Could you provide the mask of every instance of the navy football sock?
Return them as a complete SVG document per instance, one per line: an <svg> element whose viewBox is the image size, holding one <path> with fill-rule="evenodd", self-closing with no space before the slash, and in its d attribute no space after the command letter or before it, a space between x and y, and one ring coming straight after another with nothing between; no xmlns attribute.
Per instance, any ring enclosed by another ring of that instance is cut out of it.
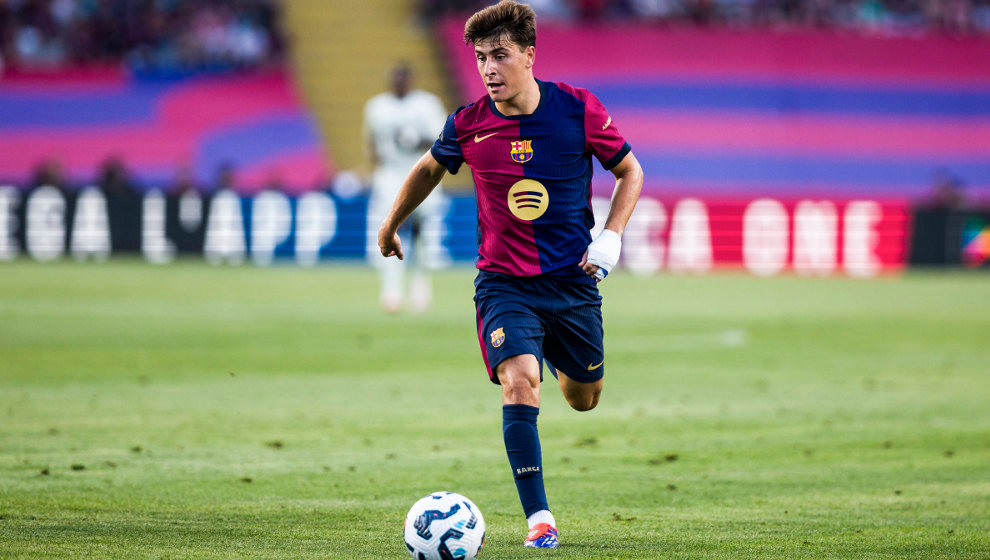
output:
<svg viewBox="0 0 990 560"><path fill-rule="evenodd" d="M527 516L548 508L543 481L541 451L537 427L537 418L540 408L519 404L503 405L503 435L506 450L522 506Z"/></svg>

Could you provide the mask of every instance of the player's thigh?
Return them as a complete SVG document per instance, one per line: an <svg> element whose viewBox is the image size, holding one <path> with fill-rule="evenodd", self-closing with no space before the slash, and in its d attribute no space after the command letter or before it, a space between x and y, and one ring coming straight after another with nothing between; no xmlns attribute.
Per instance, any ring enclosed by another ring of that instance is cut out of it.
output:
<svg viewBox="0 0 990 560"><path fill-rule="evenodd" d="M492 383L499 383L498 368L504 361L515 356L530 355L535 357L538 376L541 370L539 366L543 359L543 341L545 329L543 321L526 302L510 289L502 289L498 279L494 282L482 282L478 284L475 296L478 336L482 354Z"/></svg>
<svg viewBox="0 0 990 560"><path fill-rule="evenodd" d="M562 382L561 388L574 386L574 390L593 391L593 386L599 386L605 372L604 337L600 298L595 287L574 286L570 288L573 292L568 295L570 306L558 312L548 326L544 342L545 359L557 370L567 374L568 382Z"/></svg>

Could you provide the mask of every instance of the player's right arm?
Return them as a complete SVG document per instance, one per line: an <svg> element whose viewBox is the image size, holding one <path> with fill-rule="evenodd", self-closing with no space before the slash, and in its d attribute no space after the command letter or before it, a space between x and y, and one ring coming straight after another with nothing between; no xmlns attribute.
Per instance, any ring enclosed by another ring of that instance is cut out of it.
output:
<svg viewBox="0 0 990 560"><path fill-rule="evenodd" d="M432 153L427 151L414 166L405 180L394 202L391 210L379 228L378 237L378 243L382 255L386 257L397 256L400 260L404 258L398 233L398 228L427 197L440 182L447 169L436 160Z"/></svg>

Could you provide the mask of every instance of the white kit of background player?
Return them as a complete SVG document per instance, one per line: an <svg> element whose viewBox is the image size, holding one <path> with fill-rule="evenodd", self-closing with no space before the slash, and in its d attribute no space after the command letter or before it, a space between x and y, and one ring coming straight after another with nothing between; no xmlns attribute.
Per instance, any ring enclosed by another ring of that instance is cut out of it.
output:
<svg viewBox="0 0 990 560"><path fill-rule="evenodd" d="M390 90L375 96L366 103L364 115L364 137L370 155L375 164L367 221L367 256L370 262L379 269L382 284L380 302L387 311L396 312L404 306L407 292L405 275L406 261L384 258L377 246L378 227L390 209L408 173L425 151L429 149L443 128L447 114L439 97L425 91L411 88L411 69L401 62L392 68L389 75ZM413 247L410 263L413 268L408 289L408 305L415 311L422 311L429 305L432 294L429 271L448 264L449 256L442 243L446 231L442 220L448 206L438 186L411 218L411 230L417 239L405 246Z"/></svg>

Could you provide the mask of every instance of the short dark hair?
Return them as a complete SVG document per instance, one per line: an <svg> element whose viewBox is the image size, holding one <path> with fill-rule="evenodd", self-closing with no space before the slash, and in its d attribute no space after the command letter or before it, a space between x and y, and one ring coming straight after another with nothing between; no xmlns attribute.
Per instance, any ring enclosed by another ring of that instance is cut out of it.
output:
<svg viewBox="0 0 990 560"><path fill-rule="evenodd" d="M499 42L506 38L524 49L536 45L536 14L529 6L512 0L502 0L497 4L483 9L477 12L468 19L465 26L464 39L466 43L473 44L488 40Z"/></svg>

